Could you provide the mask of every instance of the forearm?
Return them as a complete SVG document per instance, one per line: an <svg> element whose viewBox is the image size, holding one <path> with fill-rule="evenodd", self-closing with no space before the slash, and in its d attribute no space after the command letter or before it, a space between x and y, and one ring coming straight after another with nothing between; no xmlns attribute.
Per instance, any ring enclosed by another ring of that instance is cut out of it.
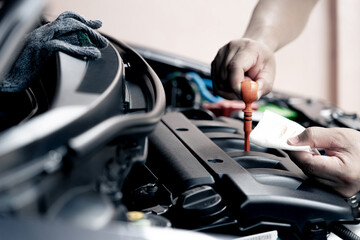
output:
<svg viewBox="0 0 360 240"><path fill-rule="evenodd" d="M255 8L251 19L247 29L243 37L259 41L265 44L274 52L293 40L301 33L313 8L317 1L318 0L260 0Z"/></svg>

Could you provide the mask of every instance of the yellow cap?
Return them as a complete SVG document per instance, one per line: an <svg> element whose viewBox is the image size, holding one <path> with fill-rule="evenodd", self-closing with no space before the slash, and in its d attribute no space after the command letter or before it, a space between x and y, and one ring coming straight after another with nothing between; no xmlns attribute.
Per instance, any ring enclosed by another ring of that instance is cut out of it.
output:
<svg viewBox="0 0 360 240"><path fill-rule="evenodd" d="M130 211L126 213L128 220L133 222L136 221L143 219L145 216L146 215L142 212L138 211Z"/></svg>

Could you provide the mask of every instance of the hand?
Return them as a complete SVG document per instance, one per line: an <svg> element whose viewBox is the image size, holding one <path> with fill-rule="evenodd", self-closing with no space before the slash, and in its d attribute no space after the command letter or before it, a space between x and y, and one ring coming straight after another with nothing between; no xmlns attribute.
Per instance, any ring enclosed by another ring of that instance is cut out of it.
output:
<svg viewBox="0 0 360 240"><path fill-rule="evenodd" d="M342 128L331 128L309 127L304 132L297 136L288 140L288 143L294 145L309 145L313 148L324 148L326 155L321 155L318 153L313 154L308 152L291 152L290 155L296 164L308 175L313 177L318 181L332 188L345 197L350 197L357 193L360 189L360 132L352 129Z"/></svg>
<svg viewBox="0 0 360 240"><path fill-rule="evenodd" d="M247 79L255 80L258 84L258 92L257 96L258 100L262 96L270 92L272 88L275 74L275 62L274 53L264 44L258 41L244 38L230 42L219 50L211 65L212 69L211 71L215 93L223 97L230 99L236 99L241 98L241 82Z"/></svg>
<svg viewBox="0 0 360 240"><path fill-rule="evenodd" d="M108 44L107 39L93 30L100 28L102 24L100 20L87 20L77 13L71 12L64 12L55 20L36 29L28 35L25 42L25 46L19 57L10 71L1 82L0 89L1 92L20 92L29 86L31 81L37 77L40 70L52 54L57 51L62 51L75 57L82 58L96 59L102 57L99 48L105 48Z"/></svg>

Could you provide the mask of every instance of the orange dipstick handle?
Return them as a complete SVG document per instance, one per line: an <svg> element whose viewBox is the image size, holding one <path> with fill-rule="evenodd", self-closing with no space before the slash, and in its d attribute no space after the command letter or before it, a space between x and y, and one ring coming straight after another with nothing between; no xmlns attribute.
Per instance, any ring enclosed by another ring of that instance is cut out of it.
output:
<svg viewBox="0 0 360 240"><path fill-rule="evenodd" d="M251 106L253 102L257 100L257 96L258 84L254 81L250 80L246 80L242 82L241 83L241 92L243 100L245 103L245 109L243 110L244 114L244 122L245 142L245 151L250 151L250 145L249 136L251 132L252 128L252 108Z"/></svg>

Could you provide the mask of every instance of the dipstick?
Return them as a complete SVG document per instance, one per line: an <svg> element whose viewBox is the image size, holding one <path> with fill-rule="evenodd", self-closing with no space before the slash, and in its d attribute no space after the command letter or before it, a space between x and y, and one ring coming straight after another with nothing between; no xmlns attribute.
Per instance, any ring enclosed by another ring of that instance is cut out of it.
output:
<svg viewBox="0 0 360 240"><path fill-rule="evenodd" d="M250 145L249 136L251 132L252 128L252 103L257 100L257 96L258 84L254 81L250 80L246 80L242 82L241 83L241 90L242 98L245 103L245 109L243 110L244 114L244 123L245 141L244 150L246 151L250 151Z"/></svg>

